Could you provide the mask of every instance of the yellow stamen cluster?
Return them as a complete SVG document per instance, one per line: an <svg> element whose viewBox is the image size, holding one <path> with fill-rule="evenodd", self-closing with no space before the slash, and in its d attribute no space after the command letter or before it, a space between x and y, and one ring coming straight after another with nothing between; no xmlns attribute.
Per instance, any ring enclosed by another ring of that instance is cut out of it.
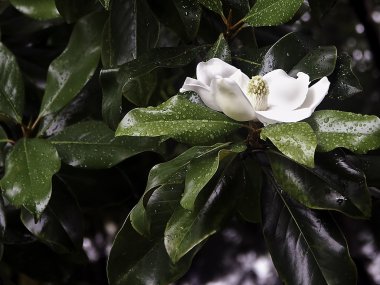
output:
<svg viewBox="0 0 380 285"><path fill-rule="evenodd" d="M262 76L253 76L249 82L248 87L247 93L250 99L252 104L255 111L263 111L268 109L268 99L269 89L266 82L263 80Z"/></svg>

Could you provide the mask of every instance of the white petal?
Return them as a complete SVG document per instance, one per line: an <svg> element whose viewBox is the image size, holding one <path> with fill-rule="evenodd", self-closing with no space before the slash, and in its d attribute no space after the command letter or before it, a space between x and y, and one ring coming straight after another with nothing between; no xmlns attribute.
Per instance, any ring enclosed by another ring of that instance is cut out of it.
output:
<svg viewBox="0 0 380 285"><path fill-rule="evenodd" d="M286 110L273 108L266 111L256 111L257 119L265 125L271 124L279 122L297 122L307 118L310 117L313 112L312 110L308 108L304 108L295 110Z"/></svg>
<svg viewBox="0 0 380 285"><path fill-rule="evenodd" d="M268 73L263 76L263 79L267 82L269 90L268 101L269 107L274 107L283 109L288 110L293 110L299 107L305 101L306 95L308 91L309 80L309 76L307 74L300 72L297 75L298 79L288 76L286 72L280 69L278 69Z"/></svg>
<svg viewBox="0 0 380 285"><path fill-rule="evenodd" d="M312 113L315 109L321 102L324 98L328 92L328 91L330 84L329 79L328 81L327 77L324 77L321 79L312 86L309 89L306 98L304 102L301 106L300 108L308 108L312 110Z"/></svg>
<svg viewBox="0 0 380 285"><path fill-rule="evenodd" d="M215 100L225 115L237 121L243 121L256 120L256 116L252 106L246 96L235 81L229 78L222 79L214 79L211 84L211 88L213 93L215 92Z"/></svg>
<svg viewBox="0 0 380 285"><path fill-rule="evenodd" d="M235 73L238 69L235 67L217 58L213 58L205 62L200 62L197 66L196 73L198 81L199 80L206 85L210 86L212 79L217 78L224 78L229 77Z"/></svg>
<svg viewBox="0 0 380 285"><path fill-rule="evenodd" d="M250 81L249 77L245 74L239 69L234 73L233 73L229 78L233 79L239 86L243 92L247 92L248 88L249 81Z"/></svg>
<svg viewBox="0 0 380 285"><path fill-rule="evenodd" d="M207 86L198 80L188 77L187 77L180 91L181 92L189 91L193 91L197 93L201 98L205 105L212 109L217 111L221 111L221 110L215 101L214 94L211 92L210 87Z"/></svg>

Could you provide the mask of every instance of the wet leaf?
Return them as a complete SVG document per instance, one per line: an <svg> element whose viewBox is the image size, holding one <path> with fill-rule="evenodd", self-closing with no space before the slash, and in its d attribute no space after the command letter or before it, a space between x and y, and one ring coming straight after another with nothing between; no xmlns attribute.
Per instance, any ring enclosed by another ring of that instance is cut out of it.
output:
<svg viewBox="0 0 380 285"><path fill-rule="evenodd" d="M297 162L305 165L310 167L314 167L314 156L315 150L317 146L317 139L315 134L312 128L307 123L301 122L297 122L295 123L290 123L276 124L270 125L264 128L261 132L260 137L265 140L269 138L274 145L284 154Z"/></svg>
<svg viewBox="0 0 380 285"><path fill-rule="evenodd" d="M311 13L317 20L321 20L325 15L329 13L329 12L337 2L337 0L308 0L311 9Z"/></svg>
<svg viewBox="0 0 380 285"><path fill-rule="evenodd" d="M106 126L103 122L97 121L84 121L65 128L62 132L50 138L50 141L56 148L62 161L72 166L79 167L97 169L108 168L113 166L127 158L143 151L152 151L156 149L159 143L158 139L129 137L115 138L113 131Z"/></svg>
<svg viewBox="0 0 380 285"><path fill-rule="evenodd" d="M9 0L12 5L18 10L28 16L38 20L47 20L56 18L60 17L57 9L55 5L55 0L32 0L34 1L28 0Z"/></svg>
<svg viewBox="0 0 380 285"><path fill-rule="evenodd" d="M42 102L39 116L42 117L48 114L56 112L69 103L80 91L92 76L98 64L100 56L100 48L101 34L105 17L103 13L94 13L85 17L78 21L73 31L68 45L62 54L52 62L49 67L45 93ZM87 56L83 57L84 53Z"/></svg>
<svg viewBox="0 0 380 285"><path fill-rule="evenodd" d="M132 226L128 216L122 228L117 235L110 253L107 272L110 285L127 285L132 284L137 285L160 284L168 284L176 280L184 274L188 269L192 259L196 252L195 249L183 258L179 262L174 264L170 259L166 251L162 236L153 240L148 240L136 232Z"/></svg>
<svg viewBox="0 0 380 285"><path fill-rule="evenodd" d="M150 49L155 47L157 43L160 29L159 23L145 0L133 0L129 1L119 0L115 0L111 2L110 11L110 42L111 48L110 52L112 60L111 61L111 66L116 66L121 65L138 57Z"/></svg>
<svg viewBox="0 0 380 285"><path fill-rule="evenodd" d="M242 216L243 219L251 223L257 223L261 222L261 215L260 196L262 185L262 172L259 165L250 156L242 161L244 169L244 178L245 184L244 191L241 196L238 202L237 209L238 213Z"/></svg>
<svg viewBox="0 0 380 285"><path fill-rule="evenodd" d="M21 124L24 106L24 84L22 76L15 57L8 48L6 48L1 42L0 45L0 113L0 117L3 117L12 119Z"/></svg>
<svg viewBox="0 0 380 285"><path fill-rule="evenodd" d="M371 212L371 202L365 179L364 173L347 160L344 156L327 154L317 156L315 169L311 169L291 161L278 153L270 152L269 155L274 177L282 190L301 203L310 208L329 210L335 210L350 216L359 218L368 217Z"/></svg>
<svg viewBox="0 0 380 285"><path fill-rule="evenodd" d="M185 30L189 39L194 39L197 35L200 23L202 10L200 4L199 6L198 1L190 0L172 0L178 12L179 16L183 23L185 28Z"/></svg>
<svg viewBox="0 0 380 285"><path fill-rule="evenodd" d="M225 39L223 33L221 33L211 49L208 52L205 60L208 60L212 58L219 58L224 61L230 63L231 61L231 52L229 48L228 42Z"/></svg>
<svg viewBox="0 0 380 285"><path fill-rule="evenodd" d="M102 107L103 117L109 126L115 129L121 120L121 111L122 95L131 100L136 102L135 94L128 92L128 85L133 81L144 76L154 70L161 68L178 68L186 65L193 61L196 56L205 51L206 47L204 46L199 46L197 47L158 48L156 48L146 53L138 58L123 65L119 68L109 69L103 69L100 76L103 93L103 102ZM147 102L146 96L145 98L139 98L139 102Z"/></svg>
<svg viewBox="0 0 380 285"><path fill-rule="evenodd" d="M197 157L191 160L187 168L184 193L180 203L182 207L189 210L193 210L195 205L195 201L202 190L212 178L218 170L220 162L227 157L233 156L240 152L245 150L245 145L233 145L230 147L221 149L221 150Z"/></svg>
<svg viewBox="0 0 380 285"><path fill-rule="evenodd" d="M130 111L122 120L116 132L116 136L148 136L152 137L165 136L173 138L181 142L192 144L202 144L212 142L219 138L227 135L231 133L235 130L241 127L241 125L225 116L224 114L214 111L204 106L192 103L181 95L177 95L157 107L139 108Z"/></svg>
<svg viewBox="0 0 380 285"><path fill-rule="evenodd" d="M342 234L337 225L328 212L322 212L309 209L294 201L285 195L271 177L268 177L269 180L262 192L262 200L263 232L274 264L281 278L285 284L335 285L344 284L352 285L356 284L357 278L357 274L355 266L350 256L345 238Z"/></svg>
<svg viewBox="0 0 380 285"><path fill-rule="evenodd" d="M365 153L369 151L380 147L380 119L376 116L356 114L352 113L332 110L323 110L312 113L313 114L307 121L314 130L317 136L318 146L318 151L329 151L339 147L344 147L356 153Z"/></svg>
<svg viewBox="0 0 380 285"><path fill-rule="evenodd" d="M24 139L18 141L7 157L5 167L5 174L0 182L3 193L7 200L13 205L17 207L23 206L36 217L40 217L50 200L52 184L52 177L60 168L60 160L56 149L48 141L41 139Z"/></svg>
<svg viewBox="0 0 380 285"><path fill-rule="evenodd" d="M222 16L223 15L223 11L222 2L219 0L197 0L198 2L210 10Z"/></svg>
<svg viewBox="0 0 380 285"><path fill-rule="evenodd" d="M201 193L202 197L198 197L196 208L192 211L179 207L173 214L167 224L165 232L165 247L172 261L175 262L181 261L183 257L195 247L217 231L231 215L241 194L243 187L243 173L239 160L234 160L227 165L220 177L218 177L213 185L208 190Z"/></svg>
<svg viewBox="0 0 380 285"><path fill-rule="evenodd" d="M328 97L336 99L341 100L351 97L359 93L363 90L361 85L358 79L354 73L352 69L351 58L348 54L343 53L338 57L335 70L330 79L332 83L329 89Z"/></svg>
<svg viewBox="0 0 380 285"><path fill-rule="evenodd" d="M57 179L54 184L54 191L52 192L52 196L46 209L42 214L39 220L36 222L31 214L24 209L21 212L21 220L27 229L42 242L46 244L56 252L62 254L82 248L84 227L82 215L75 199L62 182Z"/></svg>
<svg viewBox="0 0 380 285"><path fill-rule="evenodd" d="M335 68L337 57L337 50L335 46L323 46L321 47L315 48L312 50L295 66L292 69L289 73L290 76L296 76L298 72L304 72L310 76L310 82L332 74Z"/></svg>
<svg viewBox="0 0 380 285"><path fill-rule="evenodd" d="M267 26L279 25L287 22L291 20L301 6L303 2L302 0L257 0L255 4L249 12L243 19L244 22L254 27Z"/></svg>

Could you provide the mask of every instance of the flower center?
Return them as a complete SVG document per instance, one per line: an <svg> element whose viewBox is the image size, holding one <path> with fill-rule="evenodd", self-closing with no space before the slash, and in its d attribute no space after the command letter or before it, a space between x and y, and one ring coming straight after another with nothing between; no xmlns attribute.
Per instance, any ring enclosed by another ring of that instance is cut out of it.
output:
<svg viewBox="0 0 380 285"><path fill-rule="evenodd" d="M255 111L263 111L268 109L268 98L269 90L267 84L263 79L262 76L253 76L249 81L247 94L250 99L251 102Z"/></svg>

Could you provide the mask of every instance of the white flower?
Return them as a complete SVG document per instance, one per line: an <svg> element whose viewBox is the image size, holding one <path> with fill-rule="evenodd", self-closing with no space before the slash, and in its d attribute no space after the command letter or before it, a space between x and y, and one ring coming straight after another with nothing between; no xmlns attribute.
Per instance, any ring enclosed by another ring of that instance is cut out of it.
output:
<svg viewBox="0 0 380 285"><path fill-rule="evenodd" d="M213 58L205 62L200 62L197 66L196 73L197 79L187 77L180 91L194 91L198 93L205 105L217 111L220 111L236 121L260 121L266 125L279 122L296 122L309 117L327 94L330 84L329 80L325 76L309 88L309 76L303 72L299 72L296 78L288 76L286 72L280 69L276 69L262 76L255 76L251 79L239 69L217 58Z"/></svg>

